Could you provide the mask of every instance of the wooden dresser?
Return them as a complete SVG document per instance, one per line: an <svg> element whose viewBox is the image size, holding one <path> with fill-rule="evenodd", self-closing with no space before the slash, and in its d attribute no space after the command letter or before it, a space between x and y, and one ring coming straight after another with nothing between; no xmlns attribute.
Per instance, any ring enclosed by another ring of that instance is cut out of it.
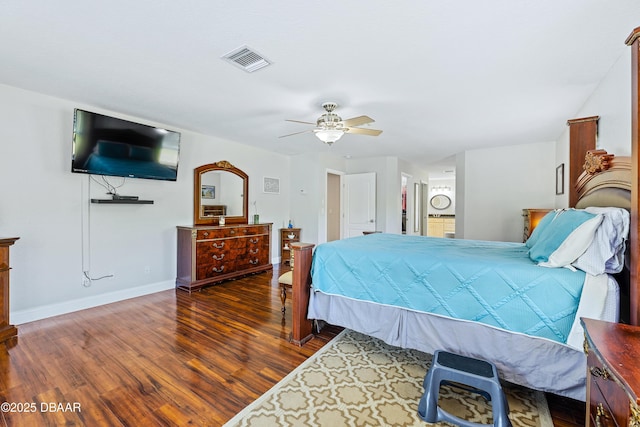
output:
<svg viewBox="0 0 640 427"><path fill-rule="evenodd" d="M0 343L10 338L17 335L17 329L14 325L10 324L10 309L9 302L10 298L9 291L9 271L10 273L9 256L10 246L14 244L19 238L0 238Z"/></svg>
<svg viewBox="0 0 640 427"><path fill-rule="evenodd" d="M640 327L582 318L581 323L585 332L585 351L587 355L587 406L586 421L588 426L635 426L640 426L640 365L637 360L640 352Z"/></svg>
<svg viewBox="0 0 640 427"><path fill-rule="evenodd" d="M271 232L272 224L241 224L222 226L177 226L177 270L176 287L190 291L225 280L239 277L244 275L266 271L272 269L270 247L271 249Z"/></svg>
<svg viewBox="0 0 640 427"><path fill-rule="evenodd" d="M524 219L523 238L523 243L527 240L539 222L546 214L553 209L523 209L522 215Z"/></svg>

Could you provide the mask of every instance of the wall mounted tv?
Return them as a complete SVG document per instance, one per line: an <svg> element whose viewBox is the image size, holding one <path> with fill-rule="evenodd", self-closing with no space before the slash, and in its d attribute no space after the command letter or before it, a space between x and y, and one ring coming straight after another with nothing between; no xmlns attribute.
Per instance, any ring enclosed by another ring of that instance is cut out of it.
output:
<svg viewBox="0 0 640 427"><path fill-rule="evenodd" d="M75 108L74 114L72 172L100 175L175 181L177 177L180 139L180 133L124 120Z"/></svg>

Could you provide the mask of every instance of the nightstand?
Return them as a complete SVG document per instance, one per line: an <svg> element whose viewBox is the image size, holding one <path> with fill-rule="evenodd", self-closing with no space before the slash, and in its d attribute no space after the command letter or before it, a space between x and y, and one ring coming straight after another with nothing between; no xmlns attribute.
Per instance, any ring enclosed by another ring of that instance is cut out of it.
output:
<svg viewBox="0 0 640 427"><path fill-rule="evenodd" d="M538 224L541 219L549 212L554 209L523 209L522 215L524 219L523 238L523 243L528 239L535 228Z"/></svg>

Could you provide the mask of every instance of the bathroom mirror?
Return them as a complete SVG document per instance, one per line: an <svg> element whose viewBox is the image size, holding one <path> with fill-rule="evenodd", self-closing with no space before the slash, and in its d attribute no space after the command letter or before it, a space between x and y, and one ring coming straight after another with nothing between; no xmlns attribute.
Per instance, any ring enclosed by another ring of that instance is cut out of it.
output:
<svg viewBox="0 0 640 427"><path fill-rule="evenodd" d="M219 225L220 216L225 216L225 224L248 224L248 175L227 161L220 161L215 163L207 164L194 169L194 225Z"/></svg>
<svg viewBox="0 0 640 427"><path fill-rule="evenodd" d="M451 199L447 196L443 194L439 194L434 196L430 199L430 202L431 206L435 209L442 210L448 208L451 204Z"/></svg>

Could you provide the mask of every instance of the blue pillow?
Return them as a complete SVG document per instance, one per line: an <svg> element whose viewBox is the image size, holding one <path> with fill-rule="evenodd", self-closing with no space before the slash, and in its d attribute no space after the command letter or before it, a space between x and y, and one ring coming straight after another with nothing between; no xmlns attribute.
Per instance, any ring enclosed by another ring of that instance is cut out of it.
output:
<svg viewBox="0 0 640 427"><path fill-rule="evenodd" d="M546 226L530 250L529 255L532 260L545 267L563 267L569 265L584 252L593 240L596 230L602 221L602 216L589 213L583 210L568 209L561 212Z"/></svg>
<svg viewBox="0 0 640 427"><path fill-rule="evenodd" d="M546 228L554 219L558 212L559 211L553 210L545 215L538 223L538 224L534 229L530 236L525 243L527 247L531 248L538 240L540 236Z"/></svg>

